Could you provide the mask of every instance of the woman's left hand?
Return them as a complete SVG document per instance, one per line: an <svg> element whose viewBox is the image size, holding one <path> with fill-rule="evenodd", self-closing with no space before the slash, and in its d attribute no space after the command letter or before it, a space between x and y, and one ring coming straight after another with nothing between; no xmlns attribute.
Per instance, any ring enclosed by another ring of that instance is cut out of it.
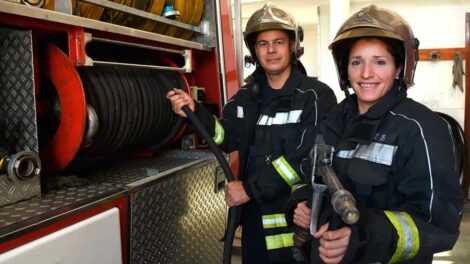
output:
<svg viewBox="0 0 470 264"><path fill-rule="evenodd" d="M295 210L294 209L293 220L294 224L295 224L300 227L308 230L310 228L311 216L311 209L307 207L307 202L305 201L301 201L303 202L298 203Z"/></svg>
<svg viewBox="0 0 470 264"><path fill-rule="evenodd" d="M332 231L328 231L329 223L325 223L327 224L322 225L318 231L314 235L315 238L319 239L320 244L319 251L320 258L326 263L329 264L340 263L344 257L348 246L351 234L351 228L347 226L341 228L337 230Z"/></svg>

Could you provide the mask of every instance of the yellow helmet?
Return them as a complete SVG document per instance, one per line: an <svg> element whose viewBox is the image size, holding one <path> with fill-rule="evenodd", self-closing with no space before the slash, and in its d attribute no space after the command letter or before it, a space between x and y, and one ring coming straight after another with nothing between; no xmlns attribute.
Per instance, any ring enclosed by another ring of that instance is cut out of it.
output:
<svg viewBox="0 0 470 264"><path fill-rule="evenodd" d="M268 30L283 30L287 31L290 37L295 40L296 47L294 51L297 59L301 55L299 51L301 50L300 45L300 37L298 33L298 27L296 22L292 15L283 10L278 6L268 1L263 7L252 14L247 22L244 34L245 44L249 50L251 55L255 62L258 60L254 49L257 33Z"/></svg>
<svg viewBox="0 0 470 264"><path fill-rule="evenodd" d="M347 79L347 58L349 50L343 50L346 48L341 46L346 40L367 37L380 37L395 40L403 45L404 57L404 61L399 63L403 63L403 68L399 76L409 88L413 83L415 69L419 56L418 51L419 41L414 36L411 28L407 22L399 15L391 10L380 8L374 5L369 5L354 14L347 20L343 24L338 31L333 41L330 45L337 69L341 88L345 89L349 83Z"/></svg>

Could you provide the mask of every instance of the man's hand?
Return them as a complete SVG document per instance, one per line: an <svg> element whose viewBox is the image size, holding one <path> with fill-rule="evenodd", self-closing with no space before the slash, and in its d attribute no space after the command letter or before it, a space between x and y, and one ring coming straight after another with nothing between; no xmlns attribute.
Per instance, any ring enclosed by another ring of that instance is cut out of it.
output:
<svg viewBox="0 0 470 264"><path fill-rule="evenodd" d="M228 206L231 207L240 205L246 203L250 200L250 198L246 193L242 184L242 181L232 181L227 184L224 189L225 195L225 200Z"/></svg>
<svg viewBox="0 0 470 264"><path fill-rule="evenodd" d="M166 94L166 98L170 100L172 105L173 111L177 114L183 117L187 117L182 108L184 105L188 105L192 112L195 108L195 103L191 96L185 92L183 90L174 88L174 89L170 91Z"/></svg>
<svg viewBox="0 0 470 264"><path fill-rule="evenodd" d="M322 225L318 231L314 235L315 238L319 239L320 245L319 250L319 254L322 261L328 264L333 264L340 263L344 257L348 246L351 234L351 227L346 226L334 231L328 231L329 223L325 223L327 224Z"/></svg>

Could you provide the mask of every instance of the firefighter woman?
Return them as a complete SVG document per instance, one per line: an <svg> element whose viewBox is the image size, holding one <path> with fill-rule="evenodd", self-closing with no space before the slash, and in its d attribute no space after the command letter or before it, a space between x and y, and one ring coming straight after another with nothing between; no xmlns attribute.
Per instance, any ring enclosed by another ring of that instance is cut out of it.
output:
<svg viewBox="0 0 470 264"><path fill-rule="evenodd" d="M355 224L345 226L331 210L329 201L324 199L317 231L313 236L311 250L311 263L393 263L397 262L420 263L431 263L434 253L451 249L458 238L463 202L452 137L446 123L431 110L407 97L407 88L413 85L414 72L418 57L418 44L407 22L394 12L371 5L357 12L342 25L330 46L337 69L340 86L346 91L347 97L332 110L318 126L317 133L321 133L326 143L335 147L332 166L338 177L355 198L360 215L359 221ZM296 203L292 222L301 227L310 228L310 211L305 202ZM307 187L295 191L290 199L298 201L312 196ZM311 161L305 161L305 168L311 167ZM348 89L353 89L354 93L349 96Z"/></svg>
<svg viewBox="0 0 470 264"><path fill-rule="evenodd" d="M238 150L239 160L239 173L241 180L229 183L225 189L225 198L228 206L242 206L242 263L292 263L292 231L287 227L284 212L291 190L300 179L300 160L308 153L313 139L303 137L320 119L330 109L336 104L336 98L333 92L327 85L308 77L298 69L298 45L297 26L292 16L273 4L268 3L254 13L247 23L244 34L245 42L257 66L251 82L240 88L236 95L223 108L223 118L218 119L209 113L203 105L194 102L188 94L178 89L167 94L172 103L174 111L180 115L185 116L181 109L182 105L188 105L201 120L222 150L227 153Z"/></svg>

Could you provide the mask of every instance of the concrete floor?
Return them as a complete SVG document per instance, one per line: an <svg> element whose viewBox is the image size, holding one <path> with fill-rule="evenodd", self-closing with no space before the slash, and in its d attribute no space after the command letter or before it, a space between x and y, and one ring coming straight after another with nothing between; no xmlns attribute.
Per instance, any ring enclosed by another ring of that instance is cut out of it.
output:
<svg viewBox="0 0 470 264"><path fill-rule="evenodd" d="M434 256L433 264L466 264L470 263L470 202L465 206L463 218L461 223L459 239L454 247L451 251L442 252ZM234 247L232 261L233 264L241 264L241 257L240 255L241 251L239 247ZM235 245L239 246L239 241L235 241Z"/></svg>

